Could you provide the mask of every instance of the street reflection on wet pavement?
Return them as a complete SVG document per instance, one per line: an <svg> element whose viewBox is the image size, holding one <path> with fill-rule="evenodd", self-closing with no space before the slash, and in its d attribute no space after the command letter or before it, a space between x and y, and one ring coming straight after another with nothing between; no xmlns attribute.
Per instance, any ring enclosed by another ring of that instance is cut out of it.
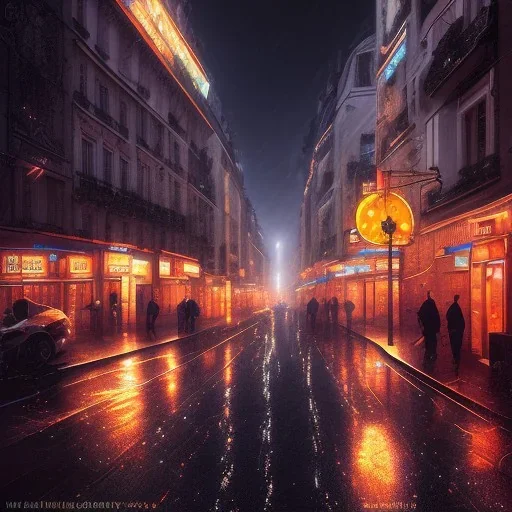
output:
<svg viewBox="0 0 512 512"><path fill-rule="evenodd" d="M38 395L2 406L0 420L2 457L0 463L2 507L6 501L55 500L142 502L175 511L213 510L228 511L368 510L485 511L512 510L512 488L509 478L498 471L499 463L512 449L510 433L437 393L389 363L375 348L338 331L311 333L287 311L260 318L236 332L219 330L101 366L68 373Z"/></svg>

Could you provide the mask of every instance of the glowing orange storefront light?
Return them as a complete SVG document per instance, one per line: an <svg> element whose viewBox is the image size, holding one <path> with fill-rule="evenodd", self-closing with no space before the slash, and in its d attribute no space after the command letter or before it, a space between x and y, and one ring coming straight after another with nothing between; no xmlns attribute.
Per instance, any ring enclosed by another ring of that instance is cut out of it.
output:
<svg viewBox="0 0 512 512"><path fill-rule="evenodd" d="M393 236L393 245L406 245L411 244L414 227L414 221L412 212L410 206L404 198L394 193L373 193L363 198L357 207L356 216L356 224L359 234L367 241L373 244L380 245L388 245L388 235L383 231L381 223L389 216L396 222L396 230Z"/></svg>

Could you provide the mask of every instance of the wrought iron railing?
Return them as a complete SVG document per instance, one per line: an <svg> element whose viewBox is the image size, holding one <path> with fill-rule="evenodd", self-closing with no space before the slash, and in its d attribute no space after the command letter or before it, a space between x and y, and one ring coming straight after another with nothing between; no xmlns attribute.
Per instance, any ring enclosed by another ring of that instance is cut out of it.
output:
<svg viewBox="0 0 512 512"><path fill-rule="evenodd" d="M80 201L89 202L104 207L122 216L135 218L172 227L176 231L185 231L185 216L182 215L172 210L144 199L134 192L123 190L116 187L107 182L98 179L94 177L78 173L79 183L75 190L75 197Z"/></svg>
<svg viewBox="0 0 512 512"><path fill-rule="evenodd" d="M444 191L435 190L428 193L427 198L428 208L430 208L450 202L460 197L465 196L481 188L494 182L500 178L500 160L496 153L485 158L476 164L462 168L459 172L460 177L456 184L448 190Z"/></svg>
<svg viewBox="0 0 512 512"><path fill-rule="evenodd" d="M464 20L461 16L453 23L439 42L437 47L433 53L434 57L423 86L427 95L432 96L451 74L458 68L462 61L468 57L477 46L487 32L496 32L489 30L493 23L493 19L491 7L483 7L474 20L464 30Z"/></svg>

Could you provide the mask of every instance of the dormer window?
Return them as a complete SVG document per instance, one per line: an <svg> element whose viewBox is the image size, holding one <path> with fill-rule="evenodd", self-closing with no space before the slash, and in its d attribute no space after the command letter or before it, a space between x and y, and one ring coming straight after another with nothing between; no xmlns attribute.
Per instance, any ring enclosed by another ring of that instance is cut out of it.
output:
<svg viewBox="0 0 512 512"><path fill-rule="evenodd" d="M366 52L357 55L356 62L356 72L355 87L369 87L373 85L373 52Z"/></svg>

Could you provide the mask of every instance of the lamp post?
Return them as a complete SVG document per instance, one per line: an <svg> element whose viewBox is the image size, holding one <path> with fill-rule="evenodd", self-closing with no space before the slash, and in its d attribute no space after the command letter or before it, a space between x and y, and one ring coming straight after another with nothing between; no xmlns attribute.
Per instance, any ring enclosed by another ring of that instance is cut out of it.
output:
<svg viewBox="0 0 512 512"><path fill-rule="evenodd" d="M396 230L396 222L388 215L385 221L381 221L382 230L389 236L388 245L388 346L393 346L393 286L392 288L393 281L392 268L393 246L393 234Z"/></svg>

